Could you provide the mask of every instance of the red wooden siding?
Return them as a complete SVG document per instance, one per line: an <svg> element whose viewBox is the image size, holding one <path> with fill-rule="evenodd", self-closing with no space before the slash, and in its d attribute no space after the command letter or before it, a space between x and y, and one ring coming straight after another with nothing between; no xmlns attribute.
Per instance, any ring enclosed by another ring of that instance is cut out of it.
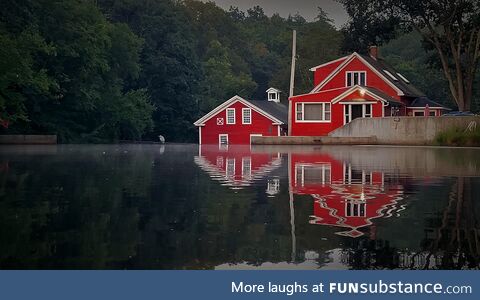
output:
<svg viewBox="0 0 480 300"><path fill-rule="evenodd" d="M331 104L331 122L298 122L296 119L296 105L303 102L307 103L323 102L327 102L331 103L332 99L340 95L350 88L343 88L311 94L307 94L294 97L291 98L292 104L292 109L291 113L292 121L292 136L324 136L336 129L344 125L344 104L341 102L349 102L362 101L375 102L372 106L372 117L383 117L383 102L377 100L368 95L369 94L362 95L358 92L354 92L342 98L342 101L337 103Z"/></svg>
<svg viewBox="0 0 480 300"><path fill-rule="evenodd" d="M400 100L400 96L398 96L398 92L390 85L386 82L366 65L359 59L355 56L347 65L343 67L341 71L328 81L325 86L323 86L321 90L328 90L347 86L346 85L346 71L365 71L367 75L366 78L366 82L367 86L374 87L379 90L380 90L394 98ZM385 74L381 74L384 76L389 76Z"/></svg>
<svg viewBox="0 0 480 300"><path fill-rule="evenodd" d="M249 107L238 101L236 101L205 122L205 124L201 129L201 144L219 144L219 134L228 134L228 140L229 144L250 144L250 134L260 134L263 136L278 136L278 125L274 125L272 120L264 116L252 109L251 112L251 124L242 124L243 118L241 109ZM235 124L227 124L227 119L226 112L227 108L235 108ZM223 118L223 125L217 125L217 118Z"/></svg>

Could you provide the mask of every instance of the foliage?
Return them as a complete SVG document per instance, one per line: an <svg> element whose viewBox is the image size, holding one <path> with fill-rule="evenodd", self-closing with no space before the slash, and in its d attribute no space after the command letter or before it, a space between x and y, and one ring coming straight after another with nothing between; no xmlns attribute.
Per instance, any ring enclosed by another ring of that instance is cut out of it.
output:
<svg viewBox="0 0 480 300"><path fill-rule="evenodd" d="M473 130L467 130L464 128L454 127L438 134L435 138L436 144L443 146L467 146L480 147L480 129L476 128Z"/></svg>
<svg viewBox="0 0 480 300"><path fill-rule="evenodd" d="M351 21L344 30L348 37L346 40L348 47L361 45L364 50L368 44L377 44L391 39L401 32L408 32L415 30L421 35L427 49L434 49L453 98L458 106L459 110L470 110L472 105L474 89L478 75L478 63L480 59L480 3L475 0L416 1L412 0L371 0L367 1L345 0L340 0L351 17Z"/></svg>
<svg viewBox="0 0 480 300"><path fill-rule="evenodd" d="M2 47L1 81L0 92L2 96L2 118L10 121L8 132L56 133L63 142L84 142L83 137L93 137L100 140L129 139L138 139L149 126L152 108L144 92L137 92L125 86L125 82L140 75L138 62L142 41L125 25L109 23L98 9L88 1L50 1L44 0L20 2L6 0L6 5L15 9L1 11L1 38L9 47ZM142 107L133 114L118 113L119 108ZM117 125L136 126L127 129ZM24 13L19 15L18 10Z"/></svg>

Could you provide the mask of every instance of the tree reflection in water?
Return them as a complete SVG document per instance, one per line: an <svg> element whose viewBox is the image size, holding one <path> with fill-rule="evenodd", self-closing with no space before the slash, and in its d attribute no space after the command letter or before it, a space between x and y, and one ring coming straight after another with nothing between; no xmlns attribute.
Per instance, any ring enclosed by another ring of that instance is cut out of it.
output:
<svg viewBox="0 0 480 300"><path fill-rule="evenodd" d="M478 269L480 255L477 217L479 213L480 165L478 151L461 149L355 147L282 148L199 149L194 145L143 146L139 145L107 146L78 146L65 145L50 147L1 147L0 152L0 269L148 269L287 268L420 269Z"/></svg>

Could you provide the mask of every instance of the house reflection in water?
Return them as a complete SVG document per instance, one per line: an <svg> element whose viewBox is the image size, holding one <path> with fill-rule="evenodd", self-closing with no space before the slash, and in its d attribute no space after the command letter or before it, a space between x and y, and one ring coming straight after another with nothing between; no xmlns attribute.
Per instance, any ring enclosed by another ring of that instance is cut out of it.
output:
<svg viewBox="0 0 480 300"><path fill-rule="evenodd" d="M290 166L290 184L293 195L310 195L315 199L310 224L338 227L346 229L335 233L339 235L355 238L365 235L364 231L369 227L370 231L370 238L375 238L375 227L372 222L374 219L395 217L406 207L400 203L403 198L403 186L398 183L385 185L385 173L378 171L357 169L347 162L343 162L333 159L330 155L321 153L292 153L289 160Z"/></svg>
<svg viewBox="0 0 480 300"><path fill-rule="evenodd" d="M238 146L220 147L216 145L199 145L199 155L195 157L195 163L202 169L207 172L212 179L219 181L223 185L235 190L241 189L251 185L255 181L259 180L263 178L272 171L281 166L281 157L280 153L272 153L252 152L249 146ZM269 178L266 190L267 195L275 195L279 192L280 182L279 178Z"/></svg>

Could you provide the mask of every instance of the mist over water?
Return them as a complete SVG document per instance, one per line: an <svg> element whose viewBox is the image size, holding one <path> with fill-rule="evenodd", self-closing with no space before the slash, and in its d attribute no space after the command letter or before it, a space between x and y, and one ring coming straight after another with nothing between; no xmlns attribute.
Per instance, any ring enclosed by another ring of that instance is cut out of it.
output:
<svg viewBox="0 0 480 300"><path fill-rule="evenodd" d="M480 150L424 147L232 147L185 145L60 145L56 146L1 146L0 154L0 269L325 269L478 269L480 256L479 228L480 204Z"/></svg>

